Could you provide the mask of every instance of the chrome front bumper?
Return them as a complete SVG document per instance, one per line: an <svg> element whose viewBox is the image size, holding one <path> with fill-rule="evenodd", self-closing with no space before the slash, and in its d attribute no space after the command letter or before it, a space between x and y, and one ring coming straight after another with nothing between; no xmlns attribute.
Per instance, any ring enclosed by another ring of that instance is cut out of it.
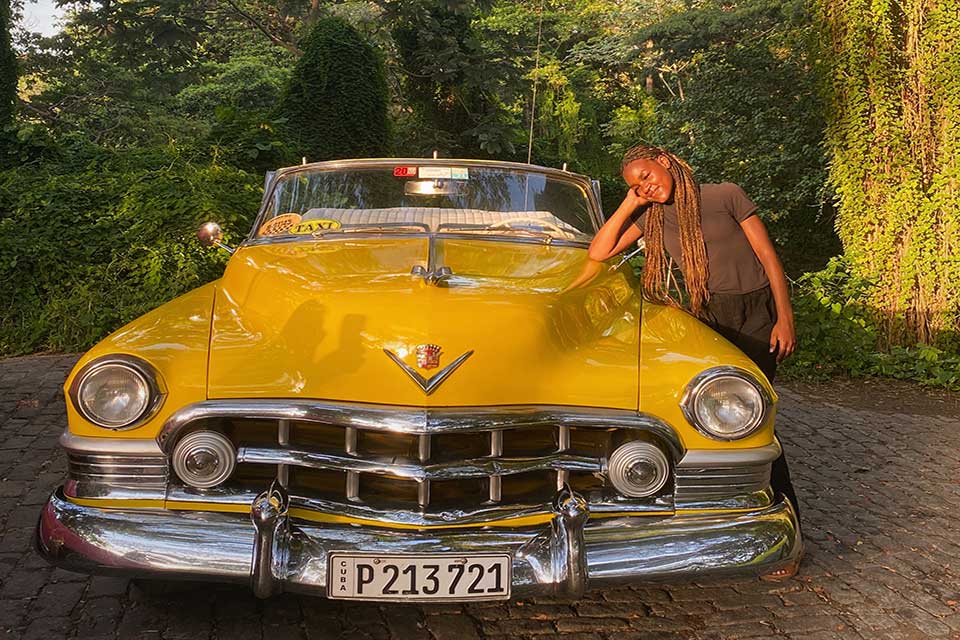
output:
<svg viewBox="0 0 960 640"><path fill-rule="evenodd" d="M248 583L261 598L284 590L326 595L328 553L335 550L392 553L507 552L513 554L513 596L548 594L574 597L601 583L680 579L727 573L763 575L790 563L800 557L802 545L795 511L786 498L764 509L735 513L605 518L588 521L587 503L577 495L561 490L554 503L555 516L548 526L520 529L394 530L346 525L319 525L291 520L286 513L286 496L280 491L266 492L256 499L250 514L97 508L73 503L58 488L43 509L37 529L36 547L47 560L63 568L87 573Z"/></svg>

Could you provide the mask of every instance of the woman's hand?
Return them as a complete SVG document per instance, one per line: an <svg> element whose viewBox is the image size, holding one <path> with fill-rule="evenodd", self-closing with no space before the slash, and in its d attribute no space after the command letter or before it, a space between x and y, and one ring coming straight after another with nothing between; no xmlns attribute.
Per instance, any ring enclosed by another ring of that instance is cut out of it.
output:
<svg viewBox="0 0 960 640"><path fill-rule="evenodd" d="M632 188L629 188L621 205L619 206L629 208L632 212L639 208L647 206L650 202L639 194L637 186Z"/></svg>
<svg viewBox="0 0 960 640"><path fill-rule="evenodd" d="M794 352L797 342L794 327L792 322L782 321L778 320L771 331L770 340L770 353L777 353L776 361L779 363Z"/></svg>
<svg viewBox="0 0 960 640"><path fill-rule="evenodd" d="M636 242L643 235L643 230L632 222L633 217L639 208L644 207L648 204L647 200L639 196L634 189L630 188L620 205L607 220L592 240L589 251L589 256L592 260L603 261L619 253Z"/></svg>

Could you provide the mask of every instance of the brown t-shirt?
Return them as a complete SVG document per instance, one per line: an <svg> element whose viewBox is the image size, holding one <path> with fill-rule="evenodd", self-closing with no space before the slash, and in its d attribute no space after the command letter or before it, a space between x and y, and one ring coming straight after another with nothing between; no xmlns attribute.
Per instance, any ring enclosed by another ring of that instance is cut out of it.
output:
<svg viewBox="0 0 960 640"><path fill-rule="evenodd" d="M748 293L766 286L770 283L764 270L739 224L756 213L757 207L747 196L741 187L733 183L701 184L701 215L702 233L707 251L709 274L707 286L710 293ZM682 254L676 208L673 203L664 206L664 245L676 264L682 265ZM645 212L634 222L640 229L644 228Z"/></svg>

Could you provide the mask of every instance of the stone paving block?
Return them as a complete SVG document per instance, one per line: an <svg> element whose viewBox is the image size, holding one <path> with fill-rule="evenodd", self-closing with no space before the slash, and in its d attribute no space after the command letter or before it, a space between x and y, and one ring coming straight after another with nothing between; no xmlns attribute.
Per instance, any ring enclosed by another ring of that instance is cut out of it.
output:
<svg viewBox="0 0 960 640"><path fill-rule="evenodd" d="M768 638L773 635L776 635L776 630L768 623L757 621L751 622L743 622L726 626L721 629L716 629L713 631L718 638L733 640L741 638Z"/></svg>
<svg viewBox="0 0 960 640"><path fill-rule="evenodd" d="M262 630L263 637L272 640L301 640L307 638L306 631L299 626L294 624L288 624L284 625L265 625Z"/></svg>
<svg viewBox="0 0 960 640"><path fill-rule="evenodd" d="M924 611L913 608L902 609L897 611L898 616L909 624L915 627L932 638L945 638L949 637L953 634L951 628L942 622L941 619Z"/></svg>
<svg viewBox="0 0 960 640"><path fill-rule="evenodd" d="M775 627L780 631L788 635L805 634L821 631L841 631L847 627L847 622L835 615L825 615L811 612L805 615L777 618L774 622Z"/></svg>
<svg viewBox="0 0 960 640"><path fill-rule="evenodd" d="M781 596L784 606L819 606L824 602L819 595L812 591L801 591L799 592L793 592L784 594Z"/></svg>
<svg viewBox="0 0 960 640"><path fill-rule="evenodd" d="M588 603L583 605L576 605L576 611L574 606L561 604L528 604L521 607L507 607L506 615L512 618L524 618L536 620L554 620L559 618L570 617L577 615L586 615L579 612L581 607L591 607L596 605Z"/></svg>
<svg viewBox="0 0 960 640"><path fill-rule="evenodd" d="M31 597L37 595L46 584L48 580L49 572L41 571L31 571L18 569L8 574L0 591L0 599Z"/></svg>
<svg viewBox="0 0 960 640"><path fill-rule="evenodd" d="M21 599L5 598L0 601L0 631L12 633L12 630L21 627L21 622L26 616L31 600L25 598Z"/></svg>
<svg viewBox="0 0 960 640"><path fill-rule="evenodd" d="M479 640L480 638L476 626L470 618L460 615L433 615L428 617L426 621L426 625L435 640Z"/></svg>
<svg viewBox="0 0 960 640"><path fill-rule="evenodd" d="M129 588L130 581L128 578L124 578L105 576L93 576L90 581L86 598L95 598L103 596L121 596L126 594Z"/></svg>
<svg viewBox="0 0 960 640"><path fill-rule="evenodd" d="M352 627L345 629L343 637L356 638L364 640L391 640L389 629L383 624L373 623L375 624L362 625L356 624Z"/></svg>
<svg viewBox="0 0 960 640"><path fill-rule="evenodd" d="M530 635L552 635L556 633L555 627L552 621L544 620L512 619L507 620L484 621L481 628L483 636L494 636L517 635L521 634Z"/></svg>
<svg viewBox="0 0 960 640"><path fill-rule="evenodd" d="M166 613L161 609L157 609L146 606L130 606L124 610L117 629L118 638L134 640L152 634L160 636L166 626Z"/></svg>
<svg viewBox="0 0 960 640"><path fill-rule="evenodd" d="M31 619L42 617L69 617L83 594L86 585L82 583L71 582L71 583L48 584L41 591L39 595L31 603L28 614Z"/></svg>
<svg viewBox="0 0 960 640"><path fill-rule="evenodd" d="M71 628L71 624L69 619L65 617L44 617L32 620L27 626L22 636L23 640L47 640L52 637L64 637Z"/></svg>
<svg viewBox="0 0 960 640"><path fill-rule="evenodd" d="M384 608L383 613L386 623L392 637L401 638L411 638L411 640L430 640L430 635L425 626L422 613L417 606L391 605Z"/></svg>
<svg viewBox="0 0 960 640"><path fill-rule="evenodd" d="M556 621L556 628L561 634L574 632L587 633L596 632L600 630L607 632L616 632L620 630L626 630L630 628L630 624L628 620L620 618L608 617L610 618L563 618Z"/></svg>

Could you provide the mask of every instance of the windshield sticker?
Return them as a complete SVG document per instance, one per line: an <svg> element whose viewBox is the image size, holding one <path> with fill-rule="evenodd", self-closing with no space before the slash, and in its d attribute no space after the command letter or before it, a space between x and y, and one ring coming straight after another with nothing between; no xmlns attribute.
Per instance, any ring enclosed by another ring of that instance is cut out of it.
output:
<svg viewBox="0 0 960 640"><path fill-rule="evenodd" d="M431 166L427 167L419 167L419 177L431 179L444 179L465 180L469 179L468 169L463 167L442 167Z"/></svg>
<svg viewBox="0 0 960 640"><path fill-rule="evenodd" d="M321 230L340 229L342 225L340 221L331 219L313 219L300 222L291 227L289 232L293 234L309 234Z"/></svg>
<svg viewBox="0 0 960 640"><path fill-rule="evenodd" d="M414 166L398 166L393 168L393 175L396 177L417 177L418 173L418 168Z"/></svg>
<svg viewBox="0 0 960 640"><path fill-rule="evenodd" d="M265 222L258 230L258 235L263 236L283 234L289 232L290 228L300 222L301 216L295 213L285 213L277 216Z"/></svg>

